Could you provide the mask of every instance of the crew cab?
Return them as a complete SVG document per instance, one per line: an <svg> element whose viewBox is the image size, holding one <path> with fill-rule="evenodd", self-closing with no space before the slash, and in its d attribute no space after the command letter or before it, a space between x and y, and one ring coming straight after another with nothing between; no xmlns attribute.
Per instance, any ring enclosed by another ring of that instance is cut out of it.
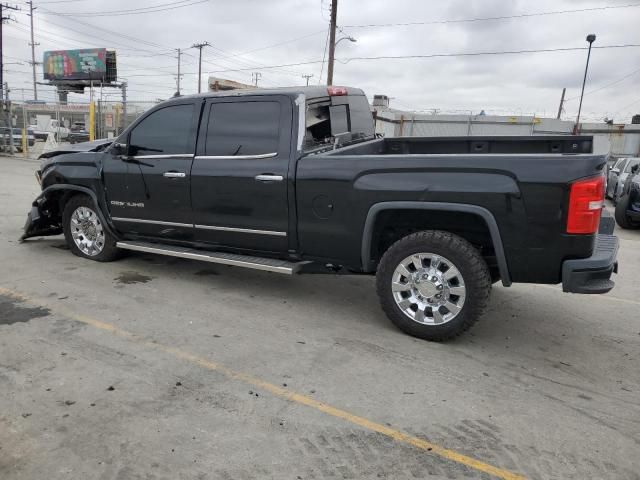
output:
<svg viewBox="0 0 640 480"><path fill-rule="evenodd" d="M289 274L319 272L377 275L377 290L383 310L400 329L419 338L439 341L449 339L468 329L485 312L493 282L561 284L567 293L607 293L614 285L610 278L617 267L618 242L611 222L600 222L604 195L606 157L592 154L592 137L440 137L382 138L376 135L370 107L362 90L344 87L298 87L212 93L171 99L146 112L117 139L83 143L43 155L41 168L36 174L43 191L33 202L22 238L63 233L73 254L97 261L116 260L124 249Z"/></svg>

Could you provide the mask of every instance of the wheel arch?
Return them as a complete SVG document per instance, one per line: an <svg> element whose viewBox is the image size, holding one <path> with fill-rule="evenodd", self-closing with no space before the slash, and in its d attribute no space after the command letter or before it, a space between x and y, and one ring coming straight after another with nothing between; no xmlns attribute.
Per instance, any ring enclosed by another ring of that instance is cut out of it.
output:
<svg viewBox="0 0 640 480"><path fill-rule="evenodd" d="M60 215L64 209L64 206L73 196L83 194L90 198L101 221L112 236L118 238L112 225L104 214L95 192L89 188L83 186L59 184L56 184L46 187L38 198L51 199L55 198L59 203ZM38 199L34 203L35 206Z"/></svg>
<svg viewBox="0 0 640 480"><path fill-rule="evenodd" d="M361 251L361 260L363 271L370 272L375 271L375 260L373 256L373 244L377 219L380 213L389 210L421 211L458 212L470 214L479 218L487 228L495 253L498 268L503 286L511 286L511 280L501 235L495 218L491 212L483 207L475 205L457 203L439 202L397 201L377 203L371 206L367 214L363 231Z"/></svg>

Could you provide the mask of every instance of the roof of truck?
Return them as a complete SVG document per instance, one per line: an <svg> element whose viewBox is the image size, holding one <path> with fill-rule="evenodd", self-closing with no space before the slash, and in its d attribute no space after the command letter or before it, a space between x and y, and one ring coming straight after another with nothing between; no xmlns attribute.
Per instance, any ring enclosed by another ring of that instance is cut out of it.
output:
<svg viewBox="0 0 640 480"><path fill-rule="evenodd" d="M229 97L255 95L269 95L276 94L294 96L302 94L308 98L329 97L328 86L294 86L292 87L262 88L232 90L213 92L205 92L198 94L189 95L178 97L174 97L175 99L194 98L203 97L201 98L218 97ZM358 88L340 86L335 88L346 88L348 95L364 95L364 92Z"/></svg>

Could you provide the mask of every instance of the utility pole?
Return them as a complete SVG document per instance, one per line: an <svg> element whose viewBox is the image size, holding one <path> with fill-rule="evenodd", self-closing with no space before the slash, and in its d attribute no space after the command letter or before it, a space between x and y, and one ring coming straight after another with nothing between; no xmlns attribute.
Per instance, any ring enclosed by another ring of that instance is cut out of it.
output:
<svg viewBox="0 0 640 480"><path fill-rule="evenodd" d="M331 8L330 23L329 53L327 75L327 85L333 85L333 77L335 54L336 37L337 15L338 0L332 0Z"/></svg>
<svg viewBox="0 0 640 480"><path fill-rule="evenodd" d="M303 74L301 77L306 79L306 86L310 85L309 84L309 80L315 75L311 74Z"/></svg>
<svg viewBox="0 0 640 480"><path fill-rule="evenodd" d="M29 15L30 17L30 27L31 41L29 45L31 46L31 56L32 58L30 64L32 65L33 85L33 90L34 100L38 100L37 90L36 83L36 66L41 62L36 62L35 57L35 46L40 45L34 41L34 12L35 8L32 0L25 2L29 5L30 11Z"/></svg>
<svg viewBox="0 0 640 480"><path fill-rule="evenodd" d="M201 76L202 54L202 49L206 46L211 46L209 42L203 42L196 44L192 45L192 48L198 48L199 50L199 56L198 77L198 93L201 93Z"/></svg>
<svg viewBox="0 0 640 480"><path fill-rule="evenodd" d="M256 87L258 86L258 82L262 76L260 72L253 72L252 75L252 81Z"/></svg>
<svg viewBox="0 0 640 480"><path fill-rule="evenodd" d="M177 50L177 58L178 62L177 69L177 87L176 96L180 96L181 94L180 90L181 72L181 50L179 47Z"/></svg>
<svg viewBox="0 0 640 480"><path fill-rule="evenodd" d="M557 119L560 119L562 114L565 96L566 90L566 86L564 89L563 87L560 103L558 113L557 115Z"/></svg>
<svg viewBox="0 0 640 480"><path fill-rule="evenodd" d="M10 17L4 15L4 10L14 10L16 11L20 9L14 6L10 6L6 3L4 4L0 3L0 86L4 86L4 79L3 74L4 70L3 59L3 31L2 26L6 20L10 20Z"/></svg>
<svg viewBox="0 0 640 480"><path fill-rule="evenodd" d="M13 126L11 116L11 106L9 98L9 91L8 82L3 84L5 90L4 105L5 110L6 114L6 119L8 136L9 144L9 152L12 156L14 152L13 133Z"/></svg>

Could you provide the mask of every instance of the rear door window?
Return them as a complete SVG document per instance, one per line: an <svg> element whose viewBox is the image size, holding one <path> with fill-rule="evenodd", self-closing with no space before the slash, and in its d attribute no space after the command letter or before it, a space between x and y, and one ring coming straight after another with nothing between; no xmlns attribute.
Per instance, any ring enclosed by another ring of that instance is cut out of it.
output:
<svg viewBox="0 0 640 480"><path fill-rule="evenodd" d="M273 101L251 101L241 102L230 102L212 103L209 109L205 147L205 156L251 156L277 154L280 135L281 106L279 102Z"/></svg>

